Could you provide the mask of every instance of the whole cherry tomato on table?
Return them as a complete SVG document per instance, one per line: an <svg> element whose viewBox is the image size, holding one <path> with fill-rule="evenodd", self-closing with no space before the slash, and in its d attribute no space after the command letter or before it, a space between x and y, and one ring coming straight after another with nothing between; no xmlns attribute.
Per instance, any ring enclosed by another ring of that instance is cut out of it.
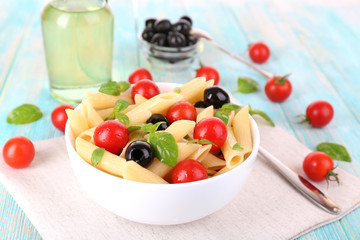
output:
<svg viewBox="0 0 360 240"><path fill-rule="evenodd" d="M35 154L35 149L33 144L28 138L21 136L15 136L17 137L10 138L5 144L3 148L3 153L2 151L4 161L10 166L14 168L23 168L27 166L33 161Z"/></svg>
<svg viewBox="0 0 360 240"><path fill-rule="evenodd" d="M249 55L253 62L258 63L263 63L268 59L270 55L270 51L267 45L261 42L254 42L256 43L252 43L249 48Z"/></svg>
<svg viewBox="0 0 360 240"><path fill-rule="evenodd" d="M141 80L145 79L149 80L152 80L152 77L149 71L143 68L139 68L137 69L129 75L129 79L128 80L130 84L134 84Z"/></svg>
<svg viewBox="0 0 360 240"><path fill-rule="evenodd" d="M287 99L290 95L292 91L292 86L290 82L287 78L288 75L282 77L280 76L275 76L269 79L266 83L265 88L265 92L267 96L271 101L276 102L281 102Z"/></svg>
<svg viewBox="0 0 360 240"><path fill-rule="evenodd" d="M68 117L65 111L65 109L74 109L74 107L70 105L65 105L64 104L57 106L52 112L51 116L51 120L54 126L61 131L65 132L65 126L68 119Z"/></svg>
<svg viewBox="0 0 360 240"><path fill-rule="evenodd" d="M160 93L160 89L158 87L153 81L149 80L140 80L133 86L131 92L133 101L136 94L140 94L141 95L147 99L149 99L159 94Z"/></svg>
<svg viewBox="0 0 360 240"><path fill-rule="evenodd" d="M314 127L319 128L323 127L329 123L332 119L334 115L334 111L332 105L326 101L320 100L319 100L312 103L307 107L306 112L306 117L305 121L307 121Z"/></svg>
<svg viewBox="0 0 360 240"><path fill-rule="evenodd" d="M227 128L224 122L218 118L216 117L208 117L203 119L197 123L194 129L194 139L206 139L212 142L217 146L213 145L210 151L213 151L219 149L225 143L227 136Z"/></svg>
<svg viewBox="0 0 360 240"><path fill-rule="evenodd" d="M103 122L99 125L96 128L94 134L94 141L96 146L103 148L107 151L112 153L115 154L120 154L126 145L129 140L129 132L126 126L122 123L116 120L110 120Z"/></svg>
<svg viewBox="0 0 360 240"><path fill-rule="evenodd" d="M184 183L197 181L205 179L207 179L208 175L205 167L199 162L195 160L191 159L187 159L182 161L177 164L173 171L172 176L171 174L172 183Z"/></svg>
<svg viewBox="0 0 360 240"><path fill-rule="evenodd" d="M175 104L171 106L167 112L166 117L169 121L171 123L172 123L179 120L187 120L196 121L197 114L196 109L191 103L184 101L176 103Z"/></svg>
<svg viewBox="0 0 360 240"><path fill-rule="evenodd" d="M214 85L217 85L219 83L220 77L219 72L214 68L210 66L203 66L199 68L196 73L196 77L205 77L206 79L206 81L213 79L214 81Z"/></svg>
<svg viewBox="0 0 360 240"><path fill-rule="evenodd" d="M312 152L306 156L303 163L303 169L305 173L311 180L316 181L321 181L326 179L328 180L332 180L331 177L334 177L337 182L338 182L338 178L336 173L333 172L334 168L333 160L326 154L322 152Z"/></svg>

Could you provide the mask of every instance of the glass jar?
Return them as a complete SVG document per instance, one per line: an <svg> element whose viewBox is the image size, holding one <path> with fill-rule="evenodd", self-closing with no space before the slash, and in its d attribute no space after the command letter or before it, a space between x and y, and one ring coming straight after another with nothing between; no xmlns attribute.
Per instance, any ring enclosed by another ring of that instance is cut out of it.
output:
<svg viewBox="0 0 360 240"><path fill-rule="evenodd" d="M84 98L87 91L97 91L100 85L111 80L112 74L113 40L113 30L114 20L112 12L106 0L54 0L44 7L41 17L43 37L51 94L58 100L71 103L75 103L79 102Z"/></svg>

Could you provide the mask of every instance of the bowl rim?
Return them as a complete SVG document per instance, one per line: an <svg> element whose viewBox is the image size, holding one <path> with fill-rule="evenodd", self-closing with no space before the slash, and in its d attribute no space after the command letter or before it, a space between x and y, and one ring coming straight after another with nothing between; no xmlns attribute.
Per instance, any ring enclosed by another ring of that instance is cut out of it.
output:
<svg viewBox="0 0 360 240"><path fill-rule="evenodd" d="M187 187L210 183L214 181L217 181L230 175L235 174L236 170L244 167L255 161L259 149L260 143L260 135L258 127L256 121L249 114L251 126L251 130L253 141L253 149L251 153L248 158L244 162L232 169L224 173L217 176L197 181L185 183L169 184L164 184L146 183L129 180L110 174L94 167L83 159L78 154L75 150L75 138L74 138L68 121L66 122L65 131L65 140L67 147L67 152L70 148L71 152L71 155L68 151L69 161L71 156L76 156L76 160L79 160L88 166L97 171L100 175L121 183L136 185L141 186L151 186L157 188L178 188ZM166 87L177 87L183 84L164 82L157 82L161 90L161 86ZM237 104L241 104L230 94L229 94L231 101ZM81 103L74 108L77 112L81 109ZM227 93L229 92L224 89Z"/></svg>

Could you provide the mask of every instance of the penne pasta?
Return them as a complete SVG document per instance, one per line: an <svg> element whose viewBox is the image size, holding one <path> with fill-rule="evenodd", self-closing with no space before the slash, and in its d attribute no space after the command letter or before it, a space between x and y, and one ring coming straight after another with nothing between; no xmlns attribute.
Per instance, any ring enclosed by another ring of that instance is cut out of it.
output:
<svg viewBox="0 0 360 240"><path fill-rule="evenodd" d="M109 108L114 107L117 100L121 99L125 99L132 103L132 99L130 97L123 95L116 96L108 95L103 93L97 92L87 92L87 98L90 104L95 108Z"/></svg>
<svg viewBox="0 0 360 240"><path fill-rule="evenodd" d="M147 101L147 99L141 95L140 94L136 94L134 98L135 104L138 105L139 105Z"/></svg>
<svg viewBox="0 0 360 240"><path fill-rule="evenodd" d="M215 174L214 173L214 177L222 174L231 170L232 169L230 169L225 166L225 167L220 170Z"/></svg>
<svg viewBox="0 0 360 240"><path fill-rule="evenodd" d="M171 133L174 137L176 141L177 142L179 142L181 140L188 134L192 131L195 126L195 122L194 121L186 120L180 120L172 123L165 131L166 132Z"/></svg>
<svg viewBox="0 0 360 240"><path fill-rule="evenodd" d="M226 162L223 160L217 157L210 153L208 153L201 162L204 166L207 169L218 170L226 166Z"/></svg>
<svg viewBox="0 0 360 240"><path fill-rule="evenodd" d="M234 135L231 127L227 127L227 138L224 144L221 148L221 150L224 156L226 163L227 168L231 169L237 166L243 162L244 160L244 156L241 151L237 150L233 150L233 147L237 142Z"/></svg>
<svg viewBox="0 0 360 240"><path fill-rule="evenodd" d="M186 159L191 159L191 155L199 150L201 146L198 144L196 144L178 143L178 155L177 162L180 162ZM172 171L173 167L171 167L163 163L156 158L154 158L154 160L148 168L148 170L149 170L163 178Z"/></svg>
<svg viewBox="0 0 360 240"><path fill-rule="evenodd" d="M103 122L103 121L102 117L98 114L91 104L86 99L82 101L82 112L88 122L88 126L91 128L96 126Z"/></svg>
<svg viewBox="0 0 360 240"><path fill-rule="evenodd" d="M249 112L249 106L245 106L235 115L233 120L232 122L232 126L234 134L236 140L240 145L243 149L241 152L244 156L244 160L245 159L250 155L253 148L252 138L250 125Z"/></svg>
<svg viewBox="0 0 360 240"><path fill-rule="evenodd" d="M212 105L206 108L197 115L196 121L197 123L203 119L205 118L214 116L214 108Z"/></svg>
<svg viewBox="0 0 360 240"><path fill-rule="evenodd" d="M123 175L124 179L140 182L146 183L163 184L169 184L164 179L133 161L127 161L124 166L123 171Z"/></svg>
<svg viewBox="0 0 360 240"><path fill-rule="evenodd" d="M76 111L71 109L65 109L66 114L67 114L70 125L74 138L75 138L81 134L83 132L89 128L87 119L79 112Z"/></svg>
<svg viewBox="0 0 360 240"><path fill-rule="evenodd" d="M122 177L123 175L123 171L124 165L127 161L125 159L111 153L107 151L106 150L101 160L96 167L97 168L103 171L111 174L117 176ZM77 137L75 141L75 148L80 157L81 157L87 162L91 165L91 157L94 150L98 148L97 146L79 137Z"/></svg>
<svg viewBox="0 0 360 240"><path fill-rule="evenodd" d="M201 162L209 152L212 146L213 145L207 144L209 145L204 145L202 146L200 145L200 148L195 152L189 156L189 159L197 160L197 161ZM195 144L198 145L199 145L199 144Z"/></svg>
<svg viewBox="0 0 360 240"><path fill-rule="evenodd" d="M84 139L86 141L90 142L94 144L94 140L93 137L96 127L92 127L94 128L91 128L87 130L86 130L79 135L78 137Z"/></svg>

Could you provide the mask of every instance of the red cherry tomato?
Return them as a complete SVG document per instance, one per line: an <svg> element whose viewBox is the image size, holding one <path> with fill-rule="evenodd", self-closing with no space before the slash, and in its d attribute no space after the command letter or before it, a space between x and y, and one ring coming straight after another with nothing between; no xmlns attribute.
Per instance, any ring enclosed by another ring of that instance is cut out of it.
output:
<svg viewBox="0 0 360 240"><path fill-rule="evenodd" d="M68 119L68 117L65 111L65 109L74 109L74 107L70 105L64 105L64 104L56 107L52 112L51 116L51 120L54 126L61 131L65 132L65 126Z"/></svg>
<svg viewBox="0 0 360 240"><path fill-rule="evenodd" d="M160 89L158 87L153 81L149 80L139 80L132 88L132 92L131 90L132 96L133 101L136 94L140 94L141 95L147 99L149 99L159 94L160 93Z"/></svg>
<svg viewBox="0 0 360 240"><path fill-rule="evenodd" d="M290 82L286 77L275 76L275 77L270 78L266 83L265 88L265 92L267 96L271 101L276 102L281 102L287 99L290 95L292 91L292 86Z"/></svg>
<svg viewBox="0 0 360 240"><path fill-rule="evenodd" d="M208 175L205 167L199 162L195 160L189 159L181 161L177 164L173 171L172 176L171 174L172 183L184 183L197 181L205 179L207 179Z"/></svg>
<svg viewBox="0 0 360 240"><path fill-rule="evenodd" d="M303 163L303 169L305 173L311 180L316 181L321 181L327 179L331 176L334 176L337 180L337 174L333 173L332 171L334 168L333 160L326 154L322 152L312 152L306 156Z"/></svg>
<svg viewBox="0 0 360 240"><path fill-rule="evenodd" d="M218 146L213 145L210 151L213 151L219 149L225 143L227 136L227 128L224 122L218 118L214 117L203 118L199 123L197 123L194 129L194 139L206 139L212 142Z"/></svg>
<svg viewBox="0 0 360 240"><path fill-rule="evenodd" d="M307 107L306 111L306 115L309 122L313 127L319 128L323 127L329 123L332 119L334 114L334 111L332 105L326 101L320 100L312 103Z"/></svg>
<svg viewBox="0 0 360 240"><path fill-rule="evenodd" d="M149 71L143 68L139 68L130 74L128 80L130 84L134 84L141 80L145 79L150 80L152 80L152 77Z"/></svg>
<svg viewBox="0 0 360 240"><path fill-rule="evenodd" d="M253 62L258 63L263 63L268 59L270 55L270 51L267 45L261 42L255 42L257 43L252 43L249 48L249 55Z"/></svg>
<svg viewBox="0 0 360 240"><path fill-rule="evenodd" d="M220 77L219 73L218 72L215 68L208 66L202 66L202 67L198 69L196 73L196 77L205 77L206 79L206 81L213 79L214 81L214 85L217 85L219 83Z"/></svg>
<svg viewBox="0 0 360 240"><path fill-rule="evenodd" d="M168 119L170 123L172 123L179 120L187 120L196 121L197 114L196 109L191 103L184 101L176 103L175 104L171 106L167 112L166 118Z"/></svg>
<svg viewBox="0 0 360 240"><path fill-rule="evenodd" d="M33 144L28 138L21 136L15 136L17 137L10 138L5 144L3 148L3 158L6 163L10 166L14 168L23 168L27 166L31 163L34 158L35 154L35 149Z"/></svg>
<svg viewBox="0 0 360 240"><path fill-rule="evenodd" d="M94 141L96 146L103 148L108 151L112 153L117 155L121 153L123 149L126 145L129 139L129 132L126 126L122 123L116 120L109 120L102 123L96 127L94 134Z"/></svg>

